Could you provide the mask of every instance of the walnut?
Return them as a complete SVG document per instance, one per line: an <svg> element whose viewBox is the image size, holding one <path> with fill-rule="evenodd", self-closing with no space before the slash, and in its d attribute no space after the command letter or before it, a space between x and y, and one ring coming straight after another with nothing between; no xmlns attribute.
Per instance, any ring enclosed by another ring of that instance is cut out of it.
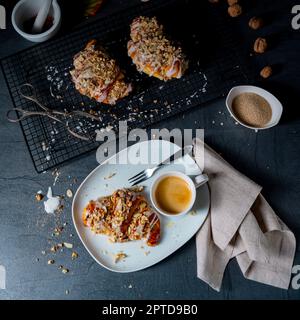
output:
<svg viewBox="0 0 300 320"><path fill-rule="evenodd" d="M265 38L260 37L258 38L257 38L254 44L254 51L257 53L263 53L267 50L268 44L267 46L267 42Z"/></svg>
<svg viewBox="0 0 300 320"><path fill-rule="evenodd" d="M242 7L238 4L234 4L230 6L229 5L228 12L231 17L236 17L240 15L241 15L242 11Z"/></svg>
<svg viewBox="0 0 300 320"><path fill-rule="evenodd" d="M227 0L229 6L231 6L238 3L239 0Z"/></svg>
<svg viewBox="0 0 300 320"><path fill-rule="evenodd" d="M249 20L249 24L248 22L250 28L254 30L256 30L262 27L264 23L262 18L257 17L253 17Z"/></svg>
<svg viewBox="0 0 300 320"><path fill-rule="evenodd" d="M265 66L261 71L260 73L261 77L265 78L266 79L270 77L272 75L273 71L271 66Z"/></svg>

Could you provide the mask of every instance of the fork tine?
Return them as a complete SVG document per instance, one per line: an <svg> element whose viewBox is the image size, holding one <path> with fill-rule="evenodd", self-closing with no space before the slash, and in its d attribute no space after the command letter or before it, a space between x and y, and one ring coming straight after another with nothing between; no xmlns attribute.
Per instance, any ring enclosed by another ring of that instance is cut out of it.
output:
<svg viewBox="0 0 300 320"><path fill-rule="evenodd" d="M135 183L135 182L140 180L141 179L147 178L148 177L146 173L145 173L141 175L131 181L130 183Z"/></svg>
<svg viewBox="0 0 300 320"><path fill-rule="evenodd" d="M128 181L130 181L134 180L140 176L144 174L145 174L145 170L143 170L134 176L128 179Z"/></svg>
<svg viewBox="0 0 300 320"><path fill-rule="evenodd" d="M144 175L140 178L135 180L132 184L132 186L134 186L148 179L148 177L146 174Z"/></svg>

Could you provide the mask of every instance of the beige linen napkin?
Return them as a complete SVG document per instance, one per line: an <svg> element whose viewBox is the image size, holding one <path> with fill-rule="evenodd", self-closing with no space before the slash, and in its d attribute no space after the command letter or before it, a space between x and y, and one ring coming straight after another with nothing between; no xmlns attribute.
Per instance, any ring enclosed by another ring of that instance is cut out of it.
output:
<svg viewBox="0 0 300 320"><path fill-rule="evenodd" d="M270 206L260 193L262 188L230 166L223 158L197 138L195 142L194 154L196 161L204 172L209 176L209 184L211 200L210 212L204 224L196 236L197 258L197 276L216 290L220 290L223 276L226 266L231 258L235 257L243 273L246 278L285 289L289 287L292 266L295 253L296 242L293 234L287 227L276 215Z"/></svg>

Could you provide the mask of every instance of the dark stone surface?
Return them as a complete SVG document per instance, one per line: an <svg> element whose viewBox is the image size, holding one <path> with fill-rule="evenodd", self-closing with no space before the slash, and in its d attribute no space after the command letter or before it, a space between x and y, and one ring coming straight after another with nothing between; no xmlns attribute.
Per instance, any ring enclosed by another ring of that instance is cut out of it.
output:
<svg viewBox="0 0 300 320"><path fill-rule="evenodd" d="M12 105L2 74L0 80L0 170L0 263L7 268L7 290L0 290L0 299L136 299L141 298L164 299L299 299L300 291L291 288L287 291L275 288L244 279L236 263L232 260L226 271L221 292L217 293L196 277L195 243L193 239L164 261L146 270L130 274L120 274L112 273L99 266L87 253L76 234L71 221L70 200L61 216L61 220L69 223L58 241L72 242L79 255L77 260L71 262L70 251L66 250L54 257L56 264L49 266L46 260L53 258L51 254L42 255L41 251L49 249L55 222L53 216L43 213L42 204L35 201L34 194L41 189L45 191L53 182L51 171L40 175L35 172L19 126L7 122L4 115ZM300 31L293 31L290 23L292 16L290 12L294 1L285 1L283 5L278 1L266 1L244 1L245 14L238 20L237 24L244 35L245 49L249 50L254 39L259 35L267 35L273 40L271 49L265 55L253 58L258 72L266 63L276 65L276 71L273 77L261 84L269 89L281 99L284 105L284 115L280 124L272 129L256 133L237 126L226 111L223 99L207 105L196 108L187 113L158 124L156 128L205 128L205 140L225 157L232 165L255 181L263 186L263 193L279 216L295 233L297 240L297 251L294 264L300 264L299 240L300 236L300 165L300 123L299 119L300 87ZM53 188L55 194L63 194L75 177L79 180L72 187L73 191L97 164L94 152L60 168L61 174L59 181ZM8 29L0 32L0 58L33 44L22 39L14 31L8 18ZM266 27L256 32L248 29L247 24L250 17L263 12L268 22ZM127 1L108 0L100 15L105 15L124 6L129 5ZM67 15L68 6L64 5L64 33L77 23L74 7L71 14ZM63 275L56 267L61 264L71 269L69 274ZM14 1L10 1L7 10L9 14ZM67 296L65 290L70 290Z"/></svg>

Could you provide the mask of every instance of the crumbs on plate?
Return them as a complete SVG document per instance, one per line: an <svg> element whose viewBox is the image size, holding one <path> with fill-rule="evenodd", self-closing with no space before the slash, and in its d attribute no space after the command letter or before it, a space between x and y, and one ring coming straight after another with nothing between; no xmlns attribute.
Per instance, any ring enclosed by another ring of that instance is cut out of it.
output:
<svg viewBox="0 0 300 320"><path fill-rule="evenodd" d="M116 175L116 172L112 173L111 172L108 176L104 177L104 180L106 180L110 179Z"/></svg>
<svg viewBox="0 0 300 320"><path fill-rule="evenodd" d="M176 224L172 221L169 221L166 225L167 228L171 228Z"/></svg>
<svg viewBox="0 0 300 320"><path fill-rule="evenodd" d="M114 255L114 262L115 264L122 260L123 262L128 256L123 252L118 252L118 253Z"/></svg>

